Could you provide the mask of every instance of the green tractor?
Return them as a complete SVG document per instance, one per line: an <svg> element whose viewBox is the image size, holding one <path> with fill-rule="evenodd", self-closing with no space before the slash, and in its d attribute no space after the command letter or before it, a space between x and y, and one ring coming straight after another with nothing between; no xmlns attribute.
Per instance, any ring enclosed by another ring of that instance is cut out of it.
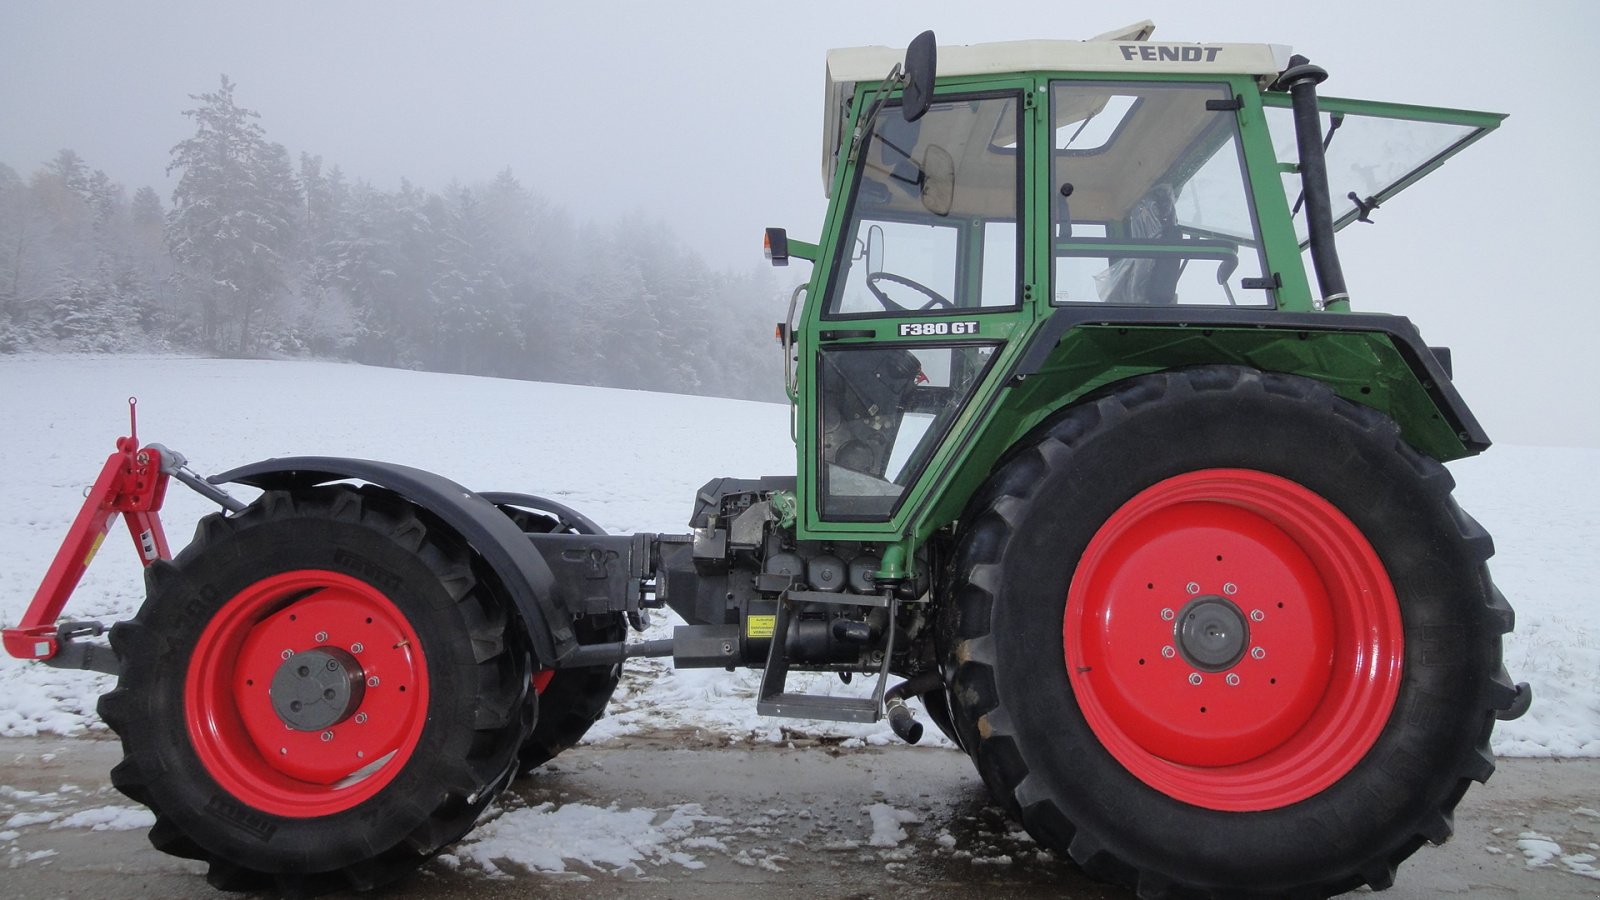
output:
<svg viewBox="0 0 1600 900"><path fill-rule="evenodd" d="M686 534L608 535L581 514L536 495L472 491L436 474L369 460L305 457L266 460L203 480L170 449L120 441L23 625L5 632L13 655L120 674L99 708L126 748L113 783L157 814L150 838L162 851L208 861L216 886L303 894L386 883L462 837L501 788L576 743L605 707L627 657L671 657L676 666L760 669L759 711L808 719L888 723L907 741L922 734L909 700L971 757L993 796L1044 846L1145 897L1327 896L1366 884L1381 890L1419 845L1446 841L1465 788L1491 776L1490 729L1531 702L1500 662L1514 614L1489 577L1490 536L1455 504L1445 462L1483 451L1490 441L1451 383L1451 359L1400 316L1351 311L1333 236L1497 126L1501 115L1317 97L1324 71L1278 46L1152 42L1144 24L1099 39L937 47L928 32L903 51L866 47L829 54L822 172L831 207L817 244L767 231L770 259L814 263L780 327L797 458L795 475L714 479L697 494ZM99 623L56 622L86 558L118 512L126 515L147 566L148 600L98 645ZM172 477L223 505L170 560L156 510ZM871 695L843 697L796 691L788 676L799 671L875 677ZM661 606L683 618L670 639L628 641ZM263 491L247 505L218 487L229 482Z"/></svg>

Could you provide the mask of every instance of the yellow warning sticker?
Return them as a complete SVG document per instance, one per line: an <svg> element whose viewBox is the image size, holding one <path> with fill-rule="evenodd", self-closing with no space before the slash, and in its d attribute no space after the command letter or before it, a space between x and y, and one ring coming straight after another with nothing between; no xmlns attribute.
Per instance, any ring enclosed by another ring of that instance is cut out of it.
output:
<svg viewBox="0 0 1600 900"><path fill-rule="evenodd" d="M96 555L106 537L106 531L101 531L95 538L87 552L82 564L85 568L90 564Z"/></svg>
<svg viewBox="0 0 1600 900"><path fill-rule="evenodd" d="M751 615L746 617L746 637L753 639L774 637L776 615Z"/></svg>

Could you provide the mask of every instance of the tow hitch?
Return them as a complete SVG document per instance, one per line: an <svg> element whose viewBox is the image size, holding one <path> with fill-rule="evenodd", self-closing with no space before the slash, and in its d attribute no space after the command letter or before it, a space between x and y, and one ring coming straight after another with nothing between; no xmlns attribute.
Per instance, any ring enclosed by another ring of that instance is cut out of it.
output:
<svg viewBox="0 0 1600 900"><path fill-rule="evenodd" d="M108 627L97 621L58 621L66 602L100 548L118 514L124 517L142 565L172 557L159 515L170 479L175 478L233 513L244 508L244 504L189 470L184 456L157 443L141 447L137 435L136 398L129 397L130 435L116 439L116 450L107 459L19 625L1 630L5 652L16 658L39 661L51 666L119 674L117 659L108 644L84 639L102 636Z"/></svg>

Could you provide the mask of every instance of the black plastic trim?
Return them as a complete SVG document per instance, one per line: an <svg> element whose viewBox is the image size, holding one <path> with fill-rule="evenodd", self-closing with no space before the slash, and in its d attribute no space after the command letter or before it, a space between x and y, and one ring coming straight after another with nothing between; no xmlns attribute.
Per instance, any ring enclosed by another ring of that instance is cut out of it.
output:
<svg viewBox="0 0 1600 900"><path fill-rule="evenodd" d="M209 478L212 483L240 483L264 489L296 489L354 478L389 490L432 513L465 540L488 564L522 616L537 662L550 667L579 646L571 626L572 616L564 609L556 591L556 581L547 563L518 526L489 500L443 476L404 465L363 459L323 457L286 457L255 462Z"/></svg>
<svg viewBox="0 0 1600 900"><path fill-rule="evenodd" d="M1378 333L1387 336L1464 445L1475 454L1488 448L1492 442L1455 387L1448 369L1426 344L1414 324L1406 317L1388 314L1288 312L1278 310L1213 307L1187 309L1135 307L1082 307L1060 306L1034 334L1005 378L1009 385L1038 372L1067 332L1079 326L1103 326L1255 328L1282 331Z"/></svg>

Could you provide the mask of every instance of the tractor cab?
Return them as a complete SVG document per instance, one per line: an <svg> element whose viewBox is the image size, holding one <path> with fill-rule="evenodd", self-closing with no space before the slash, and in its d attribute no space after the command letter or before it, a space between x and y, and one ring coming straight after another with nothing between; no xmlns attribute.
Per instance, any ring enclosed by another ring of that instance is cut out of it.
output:
<svg viewBox="0 0 1600 900"><path fill-rule="evenodd" d="M955 518L952 481L980 479L994 456L973 452L973 438L998 415L1014 438L1050 410L1009 405L1029 365L1058 365L1065 324L1045 326L1061 314L1088 322L1105 315L1178 325L1260 314L1347 309L1342 286L1314 293L1301 259L1314 231L1303 185L1293 101L1280 82L1286 70L1305 61L1274 45L1152 43L1150 22L1088 41L1035 41L940 48L934 59L931 34L903 54L886 48L835 50L828 57L823 178L832 203L820 247L784 240L791 253L815 262L800 320L781 330L797 376L790 382L800 453L799 525L802 536L895 539ZM1326 167L1326 187L1316 189L1333 231L1369 217L1385 200L1497 125L1499 115L1324 98L1310 118ZM1329 237L1322 252L1336 270Z"/></svg>

